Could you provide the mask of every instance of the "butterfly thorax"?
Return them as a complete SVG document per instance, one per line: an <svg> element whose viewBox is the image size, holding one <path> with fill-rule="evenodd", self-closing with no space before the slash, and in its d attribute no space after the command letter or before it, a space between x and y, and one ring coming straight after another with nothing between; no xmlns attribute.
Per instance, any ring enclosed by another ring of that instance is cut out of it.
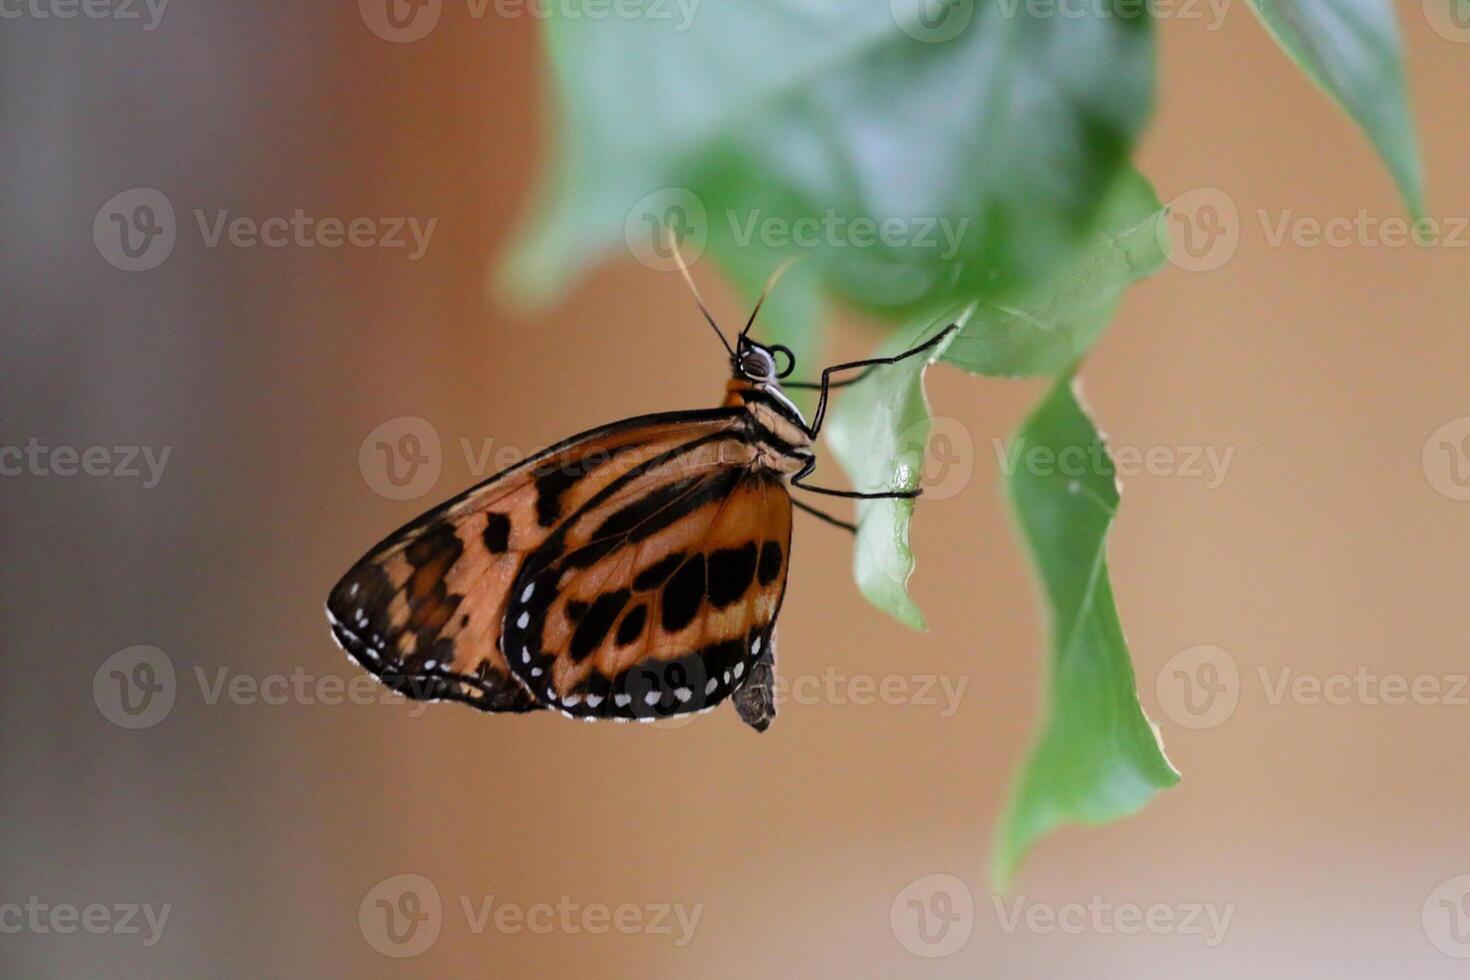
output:
<svg viewBox="0 0 1470 980"><path fill-rule="evenodd" d="M812 458L812 440L806 420L776 382L757 382L738 376L728 381L723 406L743 408L750 419L752 435L757 447L757 462L761 467L786 475L797 473L805 467Z"/></svg>

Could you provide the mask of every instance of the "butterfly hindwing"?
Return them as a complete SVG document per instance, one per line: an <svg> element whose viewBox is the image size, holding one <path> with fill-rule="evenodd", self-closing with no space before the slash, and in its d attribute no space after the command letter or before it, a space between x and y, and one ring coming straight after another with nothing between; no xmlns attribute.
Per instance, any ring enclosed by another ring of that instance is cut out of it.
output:
<svg viewBox="0 0 1470 980"><path fill-rule="evenodd" d="M493 477L406 525L362 558L333 589L326 605L336 639L351 656L393 688L415 699L460 700L489 711L529 711L545 706L513 673L504 654L506 615L513 589L529 557L540 552L591 506L622 512L650 489L646 474L676 458L690 479L703 479L716 472L743 473L753 457L737 412L716 409L647 416L610 425L569 439Z"/></svg>
<svg viewBox="0 0 1470 980"><path fill-rule="evenodd" d="M784 591L791 532L792 505L786 487L777 476L757 467L720 462L724 449L703 445L655 462L625 478L631 493L614 494L612 485L559 528L525 561L512 589L504 642L511 668L541 702L580 718L654 719L710 709L743 687L768 648Z"/></svg>

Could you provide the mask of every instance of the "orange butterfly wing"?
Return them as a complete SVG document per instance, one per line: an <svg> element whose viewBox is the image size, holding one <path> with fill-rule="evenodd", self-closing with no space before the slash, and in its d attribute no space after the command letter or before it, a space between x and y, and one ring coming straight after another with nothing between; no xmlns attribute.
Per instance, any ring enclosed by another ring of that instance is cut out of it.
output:
<svg viewBox="0 0 1470 980"><path fill-rule="evenodd" d="M642 492L630 497L592 501L529 556L512 589L504 645L513 671L543 703L574 717L649 720L710 709L742 687L764 652L769 659L772 632L784 593L793 509L787 488L777 476L756 466L702 466L693 452L660 461L636 476Z"/></svg>
<svg viewBox="0 0 1470 980"><path fill-rule="evenodd" d="M532 639L518 621L549 609L557 598L562 616L584 594L589 608L625 574L631 596L637 575L675 552L658 549L681 541L702 554L724 553L754 541L776 543L766 551L765 581L735 603L716 591L694 616L705 624L701 633L684 626L675 635L688 640L722 638L737 625L769 630L784 588L791 505L784 485L759 469L746 425L739 411L717 409L648 416L621 422L574 437L490 479L403 527L358 562L333 589L326 605L334 634L347 653L393 688L413 698L460 700L489 711L530 711L550 705L590 718L617 714L611 687L601 701L586 687L579 711L565 698L596 669L621 667L625 687L635 658L616 645L617 633L603 639L614 646L595 657L583 654L591 626L579 632L569 621L535 638L536 663L524 657ZM641 511L663 513L658 502L684 510L656 536L635 519ZM659 666L675 662L663 633L647 631L646 655ZM670 482L702 495L700 508L673 499ZM682 686L670 689L671 710L701 708L713 701L677 700ZM590 562L569 570L567 561L588 559L588 548L605 549L601 557L618 563ZM732 663L729 683L720 675L719 698L740 685ZM636 548L636 557L613 557L608 541ZM535 581L543 586L539 597L525 587ZM717 490L725 495L724 507L714 507ZM609 602L604 601L596 616L607 616Z"/></svg>

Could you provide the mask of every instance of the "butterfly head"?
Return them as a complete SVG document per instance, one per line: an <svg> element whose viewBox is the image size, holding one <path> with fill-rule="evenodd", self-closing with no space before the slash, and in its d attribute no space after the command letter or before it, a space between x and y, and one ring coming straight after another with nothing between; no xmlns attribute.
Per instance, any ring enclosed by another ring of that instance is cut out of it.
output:
<svg viewBox="0 0 1470 980"><path fill-rule="evenodd" d="M800 440L799 433L805 430L805 422L800 411L782 390L781 380L789 376L795 368L795 355L784 345L766 345L750 339L744 333L738 337L731 359L733 376L727 386L727 405L744 405L748 408L755 406L756 413L773 410L787 422L797 427L786 434L793 440Z"/></svg>
<svg viewBox="0 0 1470 980"><path fill-rule="evenodd" d="M732 358L733 378L757 385L771 385L779 387L779 381L789 376L795 368L795 359L791 350L783 345L764 345L741 334ZM779 360L784 354L785 366L780 367Z"/></svg>

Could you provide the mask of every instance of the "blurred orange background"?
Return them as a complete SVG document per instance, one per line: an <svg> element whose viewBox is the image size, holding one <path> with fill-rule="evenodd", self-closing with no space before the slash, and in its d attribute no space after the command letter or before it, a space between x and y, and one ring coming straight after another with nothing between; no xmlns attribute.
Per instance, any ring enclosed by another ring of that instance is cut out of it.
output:
<svg viewBox="0 0 1470 980"><path fill-rule="evenodd" d="M581 726L553 716L490 717L453 705L323 703L322 679L360 676L331 642L320 604L338 575L386 531L487 474L464 451L520 454L623 415L717 403L726 365L679 280L615 255L555 308L532 316L497 306L488 284L550 161L545 65L531 17L453 17L416 44L385 43L350 5L178 5L151 32L121 21L19 19L3 29L3 444L170 448L162 478L6 478L4 645L0 901L170 907L162 936L8 931L0 939L6 975L971 976L1019 977L1460 976L1470 947L1435 916L1470 864L1465 832L1470 657L1456 619L1469 583L1470 505L1437 454L1440 426L1469 415L1465 229L1442 249L1272 241L1277 224L1402 215L1390 181L1362 135L1299 74L1239 3L1218 24L1177 18L1160 24L1160 104L1140 162L1164 200L1207 187L1237 209L1235 251L1207 272L1174 265L1135 288L1084 370L1086 398L1114 447L1231 454L1218 482L1178 468L1128 474L1109 560L1143 700L1184 780L1135 817L1104 829L1066 829L1035 850L1010 896L991 895L986 856L1004 799L1039 720L1044 640L1036 592L1007 515L996 452L1042 388L929 372L961 492L918 505L914 591L932 629L916 635L867 605L851 583L848 537L801 517L781 634L781 671L795 692L763 736L723 709L684 726ZM1466 50L1432 29L1418 3L1400 7L1434 215L1469 216ZM205 246L193 210L235 215L436 218L428 249ZM104 262L88 230L104 201L135 186L160 190L179 213L179 242L157 269L129 274ZM148 728L121 728L94 697L94 678L110 655L139 644L163 650L178 685L171 711ZM413 499L389 499L358 453L372 431L403 416L425 419L440 440L437 479ZM441 901L436 938L413 959L385 955L360 912L395 875L421 875ZM956 876L974 903L961 949L928 959L900 920L905 887L931 874ZM488 906L637 907L644 929L475 925ZM1193 718L1176 688L1175 658L1205 644L1222 648L1228 710ZM1434 679L1439 694L1395 705L1362 680L1338 704L1280 684L1363 673ZM1121 906L1170 909L1176 929L1124 931ZM727 322L746 312L704 262L695 271ZM865 352L872 335L844 320L830 359ZM307 687L276 705L248 689L296 673ZM853 703L884 680L903 697Z"/></svg>

